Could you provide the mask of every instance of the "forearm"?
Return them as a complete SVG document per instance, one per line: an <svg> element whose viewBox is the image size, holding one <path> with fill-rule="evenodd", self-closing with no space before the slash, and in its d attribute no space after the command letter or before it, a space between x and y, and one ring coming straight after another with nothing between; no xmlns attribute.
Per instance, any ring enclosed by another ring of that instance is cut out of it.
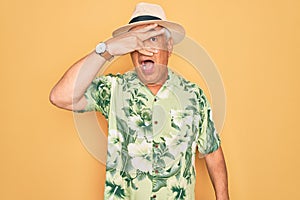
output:
<svg viewBox="0 0 300 200"><path fill-rule="evenodd" d="M55 105L62 108L70 110L76 110L83 109L84 105L84 94L87 88L95 77L105 62L105 59L93 51L93 52L89 54L72 65L58 82L51 91L50 96L50 101Z"/></svg>
<svg viewBox="0 0 300 200"><path fill-rule="evenodd" d="M216 198L218 200L229 200L228 188L228 184L227 171L224 156L221 147L219 149L212 153L207 155L205 158L206 164L212 183L214 187Z"/></svg>
<svg viewBox="0 0 300 200"><path fill-rule="evenodd" d="M84 96L85 91L97 74L106 61L103 57L93 52L88 55L80 60L69 68L69 69L54 87L50 94L50 101L55 105L62 108L70 110L80 110L84 108L86 103ZM164 33L164 28L156 31L150 31L158 25L156 24L152 24L146 26L143 28L136 31L130 31L121 35L117 37L111 38L105 42L107 46L107 50L111 55L116 56L120 56L134 51L138 51L145 55L151 56L158 51L154 48L148 48L144 45L143 41L155 36L160 35Z"/></svg>

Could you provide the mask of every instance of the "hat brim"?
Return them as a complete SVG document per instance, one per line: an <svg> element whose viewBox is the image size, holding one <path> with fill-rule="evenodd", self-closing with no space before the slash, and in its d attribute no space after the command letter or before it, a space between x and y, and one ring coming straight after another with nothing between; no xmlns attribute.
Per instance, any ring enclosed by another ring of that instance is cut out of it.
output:
<svg viewBox="0 0 300 200"><path fill-rule="evenodd" d="M166 28L169 30L173 39L173 43L176 44L177 44L182 41L185 36L185 31L183 27L179 24L173 22L161 20L149 20L147 21L141 21L129 24L128 24L117 29L112 33L113 37L115 37L127 32L132 28L136 26L147 24L154 24L154 23Z"/></svg>

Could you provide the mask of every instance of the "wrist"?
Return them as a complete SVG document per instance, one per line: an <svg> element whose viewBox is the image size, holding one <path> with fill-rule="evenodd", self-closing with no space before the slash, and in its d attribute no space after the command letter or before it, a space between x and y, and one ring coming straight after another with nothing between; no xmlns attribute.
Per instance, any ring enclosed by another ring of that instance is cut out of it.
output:
<svg viewBox="0 0 300 200"><path fill-rule="evenodd" d="M100 43L96 45L95 51L98 55L102 56L105 60L110 61L115 57L110 53L108 45L104 42L100 42Z"/></svg>

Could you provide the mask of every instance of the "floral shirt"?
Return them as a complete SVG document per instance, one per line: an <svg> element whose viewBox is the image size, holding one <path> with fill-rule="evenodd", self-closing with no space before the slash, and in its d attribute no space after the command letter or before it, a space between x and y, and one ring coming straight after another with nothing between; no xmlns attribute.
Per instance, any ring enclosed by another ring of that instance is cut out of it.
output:
<svg viewBox="0 0 300 200"><path fill-rule="evenodd" d="M195 161L196 146L200 153L205 155L218 149L220 142L219 138L215 130L210 107L208 102L202 91L197 85L186 80L169 69L167 80L155 96L151 92L138 78L135 72L131 71L124 74L102 76L95 79L85 93L88 103L84 111L100 111L108 120L109 127L106 169L105 199L119 200L123 199L130 200L142 200L146 199L173 200L177 199L188 200L194 200L195 172L194 160Z"/></svg>

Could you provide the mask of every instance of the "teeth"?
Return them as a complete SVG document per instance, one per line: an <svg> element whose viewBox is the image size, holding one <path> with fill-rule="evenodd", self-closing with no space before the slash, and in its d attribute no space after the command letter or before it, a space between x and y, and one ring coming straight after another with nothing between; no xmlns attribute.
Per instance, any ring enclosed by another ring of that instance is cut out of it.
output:
<svg viewBox="0 0 300 200"><path fill-rule="evenodd" d="M146 69L147 68L146 64L147 63L143 61L141 64L143 69Z"/></svg>
<svg viewBox="0 0 300 200"><path fill-rule="evenodd" d="M142 65L142 67L145 71L147 68L147 66L146 65Z"/></svg>
<svg viewBox="0 0 300 200"><path fill-rule="evenodd" d="M141 66L140 66L143 70L147 70L152 68L153 66L153 62L149 60L145 60L141 62Z"/></svg>

